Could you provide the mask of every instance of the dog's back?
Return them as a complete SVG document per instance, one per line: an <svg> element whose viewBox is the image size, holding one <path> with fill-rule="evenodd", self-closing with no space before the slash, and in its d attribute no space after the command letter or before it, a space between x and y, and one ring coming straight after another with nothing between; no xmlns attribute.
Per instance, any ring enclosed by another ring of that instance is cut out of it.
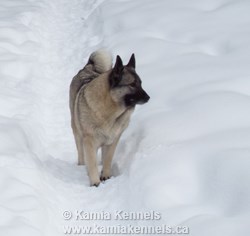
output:
<svg viewBox="0 0 250 236"><path fill-rule="evenodd" d="M111 69L112 67L112 58L111 53L103 49L101 49L92 53L89 58L88 62L84 68L80 70L76 76L73 79L70 85L70 105L71 115L73 115L74 105L77 94L82 86L83 86L100 75L101 74Z"/></svg>

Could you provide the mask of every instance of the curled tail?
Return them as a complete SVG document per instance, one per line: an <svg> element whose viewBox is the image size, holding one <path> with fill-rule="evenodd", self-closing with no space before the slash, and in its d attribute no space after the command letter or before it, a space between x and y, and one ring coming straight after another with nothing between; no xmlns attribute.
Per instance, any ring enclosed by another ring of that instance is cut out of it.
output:
<svg viewBox="0 0 250 236"><path fill-rule="evenodd" d="M91 54L89 59L88 64L92 64L94 66L94 70L98 73L103 73L111 69L112 67L112 56L110 52L104 49L99 49Z"/></svg>

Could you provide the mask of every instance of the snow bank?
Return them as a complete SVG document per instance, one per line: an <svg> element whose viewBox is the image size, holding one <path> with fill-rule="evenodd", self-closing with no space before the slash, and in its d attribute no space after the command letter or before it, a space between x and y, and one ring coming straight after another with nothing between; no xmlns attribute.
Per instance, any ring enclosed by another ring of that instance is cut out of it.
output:
<svg viewBox="0 0 250 236"><path fill-rule="evenodd" d="M1 17L0 32L0 107L0 186L1 190L0 203L0 232L4 235L64 235L62 226L69 225L91 226L95 224L106 226L112 225L155 226L164 224L173 226L184 225L189 227L190 235L249 235L248 220L250 216L250 187L250 148L249 75L249 46L250 34L248 28L250 21L249 13L250 5L247 1L225 0L199 1L178 1L128 0L122 1L106 0L98 1L76 0L4 1L0 4ZM134 52L137 60L137 71L143 82L143 86L151 97L150 103L137 108L130 125L124 134L118 147L113 165L114 177L97 188L90 188L85 168L76 165L76 150L70 126L68 103L68 90L71 79L84 64L92 51L105 46L115 55L119 54L125 62ZM161 220L91 220L77 221L73 218L66 222L61 214L66 210L74 213L78 210L89 212L114 212L122 210L126 212L160 212Z"/></svg>

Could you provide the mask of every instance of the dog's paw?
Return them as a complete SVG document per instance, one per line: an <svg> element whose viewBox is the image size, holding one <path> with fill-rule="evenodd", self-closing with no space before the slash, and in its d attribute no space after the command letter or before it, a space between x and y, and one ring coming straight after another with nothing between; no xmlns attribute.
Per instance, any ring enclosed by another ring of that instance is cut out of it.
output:
<svg viewBox="0 0 250 236"><path fill-rule="evenodd" d="M91 184L91 187L98 187L100 183L101 182L99 182Z"/></svg>
<svg viewBox="0 0 250 236"><path fill-rule="evenodd" d="M109 175L103 175L103 173L100 177L101 182L102 181L105 181L111 178L111 176Z"/></svg>

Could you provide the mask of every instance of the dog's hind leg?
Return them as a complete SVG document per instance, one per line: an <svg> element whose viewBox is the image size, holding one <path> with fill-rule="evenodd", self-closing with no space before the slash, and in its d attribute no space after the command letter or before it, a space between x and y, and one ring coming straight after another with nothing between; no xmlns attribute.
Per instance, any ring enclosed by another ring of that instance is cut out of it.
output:
<svg viewBox="0 0 250 236"><path fill-rule="evenodd" d="M84 157L83 145L83 141L82 137L77 133L79 132L76 132L75 139L78 152L78 165L83 165L85 164Z"/></svg>
<svg viewBox="0 0 250 236"><path fill-rule="evenodd" d="M84 152L85 162L87 169L89 175L90 181L91 186L96 186L96 187L100 184L100 180L98 172L97 162L96 158L97 148L92 137L85 137L83 138Z"/></svg>
<svg viewBox="0 0 250 236"><path fill-rule="evenodd" d="M116 147L120 138L120 135L112 144L103 146L102 149L102 158L103 168L101 174L101 178L100 176L101 181L104 181L110 178L111 176L111 167L112 161Z"/></svg>
<svg viewBox="0 0 250 236"><path fill-rule="evenodd" d="M80 133L79 135L79 131L78 131L74 121L72 119L71 124L74 136L77 149L78 155L78 165L83 165L85 164L84 160L83 143L82 138Z"/></svg>

